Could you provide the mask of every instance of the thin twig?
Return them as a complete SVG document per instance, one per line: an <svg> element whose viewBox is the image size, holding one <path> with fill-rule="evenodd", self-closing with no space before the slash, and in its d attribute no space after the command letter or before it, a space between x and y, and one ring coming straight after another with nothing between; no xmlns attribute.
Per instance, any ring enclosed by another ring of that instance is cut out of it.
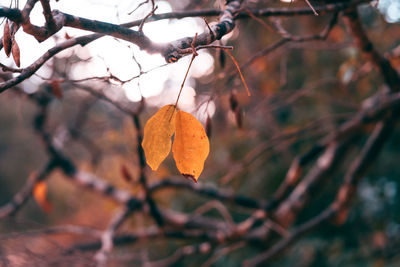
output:
<svg viewBox="0 0 400 267"><path fill-rule="evenodd" d="M319 15L311 4L308 0L305 0L305 1L309 7L310 7L316 17L317 16Z"/></svg>
<svg viewBox="0 0 400 267"><path fill-rule="evenodd" d="M246 82L242 73L240 69L239 65L231 53L227 50L225 50L226 52L230 57L234 63L239 73L239 74L244 86L245 86L246 91L248 96L251 96L251 94Z"/></svg>

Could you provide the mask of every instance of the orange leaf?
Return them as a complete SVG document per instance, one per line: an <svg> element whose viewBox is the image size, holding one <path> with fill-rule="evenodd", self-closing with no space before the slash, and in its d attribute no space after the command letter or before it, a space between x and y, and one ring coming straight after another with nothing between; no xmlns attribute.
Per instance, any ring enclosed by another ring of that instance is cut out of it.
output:
<svg viewBox="0 0 400 267"><path fill-rule="evenodd" d="M204 166L204 163L209 153L209 141L202 125L195 117L190 114L183 111L178 111L175 120L175 131L176 129L175 137L172 149L175 162L178 169L182 175L196 182L202 171Z"/></svg>
<svg viewBox="0 0 400 267"><path fill-rule="evenodd" d="M52 206L50 202L48 201L47 196L47 184L43 181L39 182L34 186L33 192L33 195L36 201L43 211L47 213L51 211L52 210Z"/></svg>
<svg viewBox="0 0 400 267"><path fill-rule="evenodd" d="M153 170L157 170L162 161L167 157L170 151L171 147L171 138L175 131L175 123L176 109L174 105L166 105L160 109L157 113L150 118L146 124L144 130L144 135L142 144L145 154L147 163Z"/></svg>

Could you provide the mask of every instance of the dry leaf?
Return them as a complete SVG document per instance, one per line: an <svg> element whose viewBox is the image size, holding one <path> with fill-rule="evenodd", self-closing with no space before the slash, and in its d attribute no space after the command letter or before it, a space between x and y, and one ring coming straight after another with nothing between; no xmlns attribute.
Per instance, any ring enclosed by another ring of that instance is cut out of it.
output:
<svg viewBox="0 0 400 267"><path fill-rule="evenodd" d="M175 123L176 109L174 105L167 105L162 108L154 115L149 119L145 126L144 131L144 136L142 144L145 154L147 163L153 170L157 170L162 161L167 157L170 151L171 147L171 138L175 131Z"/></svg>
<svg viewBox="0 0 400 267"><path fill-rule="evenodd" d="M7 19L4 27L3 36L3 46L5 51L5 55L6 54L8 58L10 55L12 45L12 41L10 31L8 20Z"/></svg>
<svg viewBox="0 0 400 267"><path fill-rule="evenodd" d="M217 57L219 60L219 62L221 69L224 69L226 60L224 52L222 49L218 49L216 50L217 56Z"/></svg>
<svg viewBox="0 0 400 267"><path fill-rule="evenodd" d="M242 113L240 108L237 108L234 114L235 116L236 123L238 128L241 129L242 129L243 125Z"/></svg>
<svg viewBox="0 0 400 267"><path fill-rule="evenodd" d="M128 168L123 164L120 169L122 176L123 177L125 181L129 183L134 181L133 177L130 172Z"/></svg>
<svg viewBox="0 0 400 267"><path fill-rule="evenodd" d="M13 38L12 43L12 49L11 49L14 61L17 67L20 67L20 50L18 45L15 39L16 38Z"/></svg>
<svg viewBox="0 0 400 267"><path fill-rule="evenodd" d="M229 98L230 106L231 110L234 114L236 123L239 129L243 128L242 127L242 114L237 97L237 95L235 91L232 91Z"/></svg>
<svg viewBox="0 0 400 267"><path fill-rule="evenodd" d="M51 211L52 210L52 206L50 202L48 201L47 196L47 185L44 181L40 181L42 182L39 182L34 186L33 193L34 198L43 211L47 213Z"/></svg>
<svg viewBox="0 0 400 267"><path fill-rule="evenodd" d="M212 133L212 124L211 119L208 114L207 119L205 125L205 130L208 138L210 138Z"/></svg>
<svg viewBox="0 0 400 267"><path fill-rule="evenodd" d="M177 168L185 177L191 179L196 182L204 167L204 163L209 153L209 141L202 125L195 117L190 114L183 111L178 111L175 120L175 137L172 149Z"/></svg>
<svg viewBox="0 0 400 267"><path fill-rule="evenodd" d="M232 91L230 94L229 98L230 108L232 112L235 112L238 107L239 109L239 103L237 98L237 94L236 91Z"/></svg>

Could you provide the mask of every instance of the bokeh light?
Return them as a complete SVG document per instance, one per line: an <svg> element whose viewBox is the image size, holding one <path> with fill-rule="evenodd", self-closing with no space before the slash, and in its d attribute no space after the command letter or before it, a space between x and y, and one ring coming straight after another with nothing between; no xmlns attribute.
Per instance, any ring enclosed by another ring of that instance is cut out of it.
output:
<svg viewBox="0 0 400 267"><path fill-rule="evenodd" d="M159 106L175 102L181 84L189 63L190 56L182 59L177 63L157 68L165 64L164 58L158 54L150 54L140 50L137 46L125 41L109 37L104 37L83 47L75 47L58 54L57 57L66 57L76 56L86 61L73 66L71 78L77 80L93 77L103 77L110 73L123 81L130 81L119 85L128 100L136 102L143 98L152 98L146 104ZM144 4L135 10L139 2L123 0L110 2L105 0L87 1L70 0L64 1L52 2L52 8L81 17L119 24L143 18L151 9L151 3ZM144 33L153 41L159 43L166 43L187 36L193 36L197 33L201 33L207 28L202 18L186 18L182 19L164 20L146 23L143 29ZM21 49L21 67L26 67L31 64L57 43L63 42L67 33L71 38L87 34L90 32L72 28L63 28L54 38L50 38L43 43L39 43L32 37L19 30L16 37ZM194 78L199 78L212 72L214 68L214 59L207 51L201 50L194 62L179 102L180 107L187 110L196 108L194 98L196 94ZM36 5L31 14L31 21L39 26L45 23L40 5ZM157 13L163 13L172 11L171 5L166 1L157 1ZM41 77L48 77L50 68L43 66L38 73ZM9 66L13 66L13 61L1 53L0 60ZM33 77L29 82L23 82L25 86L33 82L39 83L43 82L39 77ZM0 5L9 6L10 1L0 0ZM140 69L135 60L140 64L141 70L146 73L137 78L133 78L140 75ZM19 1L20 9L24 6L27 1ZM108 90L108 95L116 89ZM50 60L47 64L51 64Z"/></svg>

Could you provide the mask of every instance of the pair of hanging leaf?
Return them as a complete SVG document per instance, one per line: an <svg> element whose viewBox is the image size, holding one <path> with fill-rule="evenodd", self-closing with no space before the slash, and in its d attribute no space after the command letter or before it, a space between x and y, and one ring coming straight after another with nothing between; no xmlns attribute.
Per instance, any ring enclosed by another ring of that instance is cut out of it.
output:
<svg viewBox="0 0 400 267"><path fill-rule="evenodd" d="M177 167L182 175L196 182L202 171L204 166L204 162L209 154L209 141L202 125L195 117L190 114L183 111L178 111L174 105L166 105L160 109L157 113L150 118L146 124L144 130L144 136L142 144L146 157L147 164L154 170L157 170L162 161L168 156L171 148L171 137L175 133L174 141L172 146L173 156Z"/></svg>
<svg viewBox="0 0 400 267"><path fill-rule="evenodd" d="M11 34L10 27L7 19L4 27L3 36L3 45L5 52L8 58L10 55L10 53L12 53L15 64L16 62L17 67L20 67L20 50L18 45L15 39L14 34Z"/></svg>

